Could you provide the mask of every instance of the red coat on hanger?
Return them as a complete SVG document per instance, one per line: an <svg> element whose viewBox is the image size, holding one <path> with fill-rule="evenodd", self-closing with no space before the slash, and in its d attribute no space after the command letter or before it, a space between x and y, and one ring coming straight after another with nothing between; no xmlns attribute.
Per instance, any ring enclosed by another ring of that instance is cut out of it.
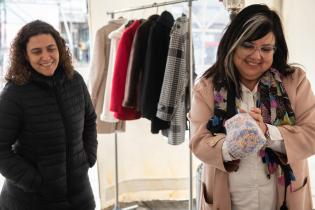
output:
<svg viewBox="0 0 315 210"><path fill-rule="evenodd" d="M132 120L140 118L140 113L134 108L126 108L122 106L124 96L126 77L129 58L134 35L141 23L139 20L135 20L128 28L126 28L120 40L118 45L115 63L114 67L114 71L112 87L110 107L110 110L114 112L114 116L118 119L123 120Z"/></svg>

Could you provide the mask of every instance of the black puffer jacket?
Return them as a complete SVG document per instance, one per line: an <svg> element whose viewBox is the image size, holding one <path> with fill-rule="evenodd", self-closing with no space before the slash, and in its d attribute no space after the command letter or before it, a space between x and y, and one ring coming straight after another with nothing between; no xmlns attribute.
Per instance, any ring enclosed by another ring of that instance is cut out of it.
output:
<svg viewBox="0 0 315 210"><path fill-rule="evenodd" d="M88 177L88 168L95 164L97 144L96 133L96 116L85 84L81 76L76 72L73 79L69 80L61 70L57 70L53 77L44 77L33 70L31 81L23 86L19 86L9 82L5 87L0 96L0 172L6 179L0 197L0 210L91 210L96 207Z"/></svg>

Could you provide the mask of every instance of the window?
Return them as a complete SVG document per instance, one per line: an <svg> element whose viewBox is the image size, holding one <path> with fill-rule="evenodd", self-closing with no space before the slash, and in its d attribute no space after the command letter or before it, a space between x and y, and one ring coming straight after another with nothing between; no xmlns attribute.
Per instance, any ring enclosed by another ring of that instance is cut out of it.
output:
<svg viewBox="0 0 315 210"><path fill-rule="evenodd" d="M60 0L2 0L0 3L0 91L5 84L4 77L8 64L8 60L10 44L18 31L23 25L33 20L40 19L49 23L57 29L65 39L71 51L75 68L77 70L85 77L88 73L88 65L90 57L89 52L89 33L87 9L87 4L86 0L65 0L61 2Z"/></svg>
<svg viewBox="0 0 315 210"><path fill-rule="evenodd" d="M192 2L192 28L193 42L195 62L196 73L200 75L213 64L216 59L216 54L218 45L223 33L225 28L229 22L229 14L224 7L222 2L220 2L217 0L200 0ZM176 17L180 16L183 12L188 15L187 3L183 4L173 5L170 10L172 14Z"/></svg>

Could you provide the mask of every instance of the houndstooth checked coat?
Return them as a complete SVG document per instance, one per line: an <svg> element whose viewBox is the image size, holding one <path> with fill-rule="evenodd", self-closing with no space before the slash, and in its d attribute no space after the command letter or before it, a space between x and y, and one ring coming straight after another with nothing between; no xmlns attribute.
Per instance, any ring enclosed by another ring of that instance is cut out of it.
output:
<svg viewBox="0 0 315 210"><path fill-rule="evenodd" d="M189 47L188 24L188 20L186 16L182 16L177 19L172 29L167 61L161 93L159 100L157 114L156 116L161 119L170 122L170 128L162 131L168 135L168 144L177 145L183 142L185 138L186 122L186 116L187 98L189 97L187 89L189 84Z"/></svg>

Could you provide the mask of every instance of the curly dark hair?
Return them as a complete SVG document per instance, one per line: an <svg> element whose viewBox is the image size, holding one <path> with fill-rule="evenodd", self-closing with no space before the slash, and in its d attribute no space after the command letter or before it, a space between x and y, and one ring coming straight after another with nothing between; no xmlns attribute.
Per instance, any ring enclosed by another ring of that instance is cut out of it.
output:
<svg viewBox="0 0 315 210"><path fill-rule="evenodd" d="M43 21L39 20L35 20L23 26L17 34L11 45L10 52L10 62L8 70L6 74L5 79L14 83L18 85L22 85L28 82L30 78L31 72L32 67L27 59L26 47L28 42L31 37L42 34L50 34L54 39L57 45L59 53L59 59L58 68L62 69L65 73L68 78L72 79L74 73L74 69L72 63L72 58L69 49L66 45L65 41L57 30L55 30L53 26Z"/></svg>

